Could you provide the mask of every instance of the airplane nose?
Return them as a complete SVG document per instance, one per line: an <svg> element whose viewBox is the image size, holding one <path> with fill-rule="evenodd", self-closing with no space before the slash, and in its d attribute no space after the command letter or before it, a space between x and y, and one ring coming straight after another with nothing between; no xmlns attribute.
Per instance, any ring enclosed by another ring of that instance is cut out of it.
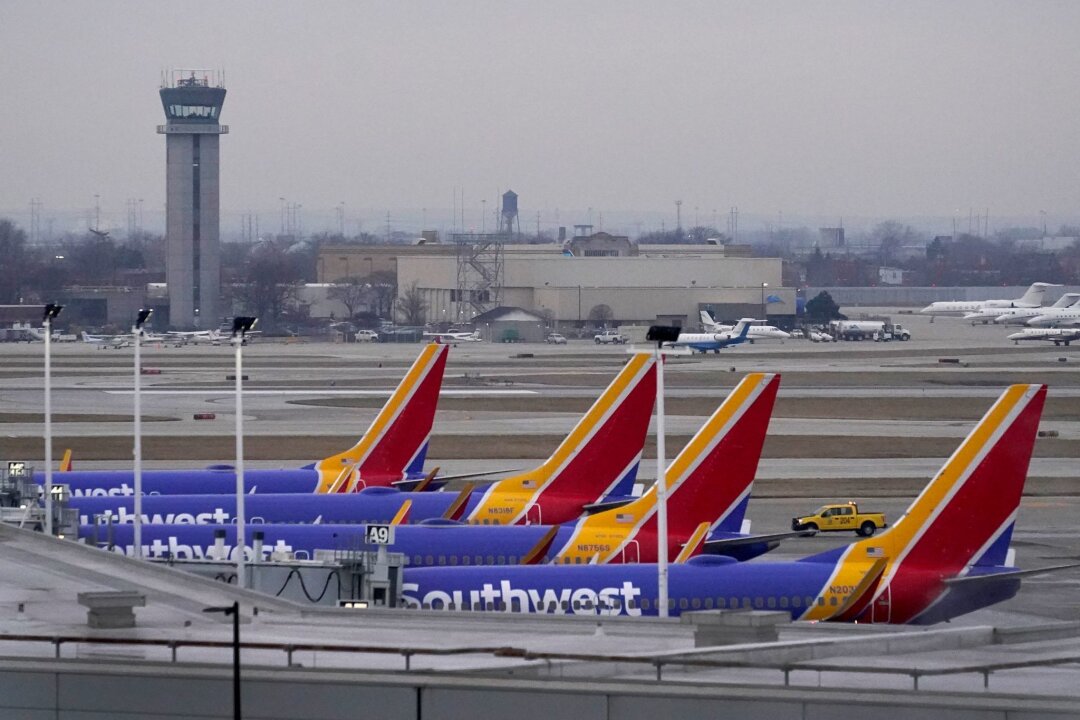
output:
<svg viewBox="0 0 1080 720"><path fill-rule="evenodd" d="M919 312L922 313L927 313L932 312L933 308L933 306L932 305L928 305L920 310Z"/></svg>
<svg viewBox="0 0 1080 720"><path fill-rule="evenodd" d="M780 331L779 336L782 339L787 339L791 337L790 333L784 331Z"/></svg>

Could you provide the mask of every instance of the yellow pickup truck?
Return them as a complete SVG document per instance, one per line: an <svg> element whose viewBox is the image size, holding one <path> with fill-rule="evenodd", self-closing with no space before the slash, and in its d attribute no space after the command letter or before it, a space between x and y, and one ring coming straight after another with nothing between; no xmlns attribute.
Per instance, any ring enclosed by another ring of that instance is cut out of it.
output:
<svg viewBox="0 0 1080 720"><path fill-rule="evenodd" d="M824 505L809 516L792 518L792 531L806 530L821 531L825 532L834 531L854 531L857 535L865 537L873 535L878 529L888 527L883 513L860 512L856 502Z"/></svg>

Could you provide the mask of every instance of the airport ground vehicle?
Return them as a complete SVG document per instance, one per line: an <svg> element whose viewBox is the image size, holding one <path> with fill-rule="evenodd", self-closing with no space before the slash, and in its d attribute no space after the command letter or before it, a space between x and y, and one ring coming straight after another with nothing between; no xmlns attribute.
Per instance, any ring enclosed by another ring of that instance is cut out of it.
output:
<svg viewBox="0 0 1080 720"><path fill-rule="evenodd" d="M562 335L558 333L550 333L546 338L546 342L549 344L567 344L567 339Z"/></svg>
<svg viewBox="0 0 1080 720"><path fill-rule="evenodd" d="M887 527L885 514L877 512L860 512L857 504L853 502L824 505L808 516L792 518L792 530L813 530L825 532L840 531L853 531L860 536L867 537L872 535L879 529Z"/></svg>
<svg viewBox="0 0 1080 720"><path fill-rule="evenodd" d="M910 331L900 325L883 320L837 320L830 322L830 331L833 336L842 340L854 340L873 339L879 341L897 340L906 341L912 337Z"/></svg>
<svg viewBox="0 0 1080 720"><path fill-rule="evenodd" d="M366 329L356 330L355 337L356 342L378 342L379 338L377 331Z"/></svg>
<svg viewBox="0 0 1080 720"><path fill-rule="evenodd" d="M627 342L627 338L616 330L614 329L606 329L594 336L594 342L597 344L624 344Z"/></svg>

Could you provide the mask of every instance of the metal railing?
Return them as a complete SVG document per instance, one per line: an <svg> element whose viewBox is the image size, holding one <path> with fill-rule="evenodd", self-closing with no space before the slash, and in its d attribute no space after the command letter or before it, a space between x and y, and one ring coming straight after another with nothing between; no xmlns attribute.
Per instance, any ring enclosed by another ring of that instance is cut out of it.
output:
<svg viewBox="0 0 1080 720"><path fill-rule="evenodd" d="M1009 670L1080 663L1080 651L1049 653L1023 659L957 664L935 667L872 667L835 662L804 660L785 662L772 662L648 656L550 652L534 652L511 646L472 646L447 648L307 643L240 642L240 649L284 652L287 667L293 667L293 655L298 652L322 652L352 654L398 655L404 659L404 670L410 671L413 656L430 656L489 655L493 657L550 663L557 661L652 665L657 681L662 681L664 668L707 670L732 669L773 670L783 673L784 687L790 687L790 677L792 672L829 672L892 675L905 675L912 678L913 690L918 691L920 678L965 674L982 674L984 688L988 689L991 673ZM0 635L0 642L43 643L52 644L57 659L62 657L62 645L86 644L91 645L161 647L170 650L172 663L179 662L178 652L182 648L233 649L232 641L187 639L181 640L60 635L19 634L15 635Z"/></svg>

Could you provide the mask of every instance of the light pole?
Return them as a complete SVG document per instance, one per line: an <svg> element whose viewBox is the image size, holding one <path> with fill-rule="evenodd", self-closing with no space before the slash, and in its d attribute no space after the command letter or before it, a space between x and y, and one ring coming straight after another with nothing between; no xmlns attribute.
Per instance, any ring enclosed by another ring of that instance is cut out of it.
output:
<svg viewBox="0 0 1080 720"><path fill-rule="evenodd" d="M134 522L133 531L134 557L142 559L142 461L141 438L141 341L142 329L152 313L150 309L139 309L132 331L134 338L134 446L133 450L134 462Z"/></svg>
<svg viewBox="0 0 1080 720"><path fill-rule="evenodd" d="M657 477L656 481L657 523L657 552L659 617L666 618L669 614L668 589L668 545L665 428L664 401L664 367L662 347L665 342L673 342L678 339L679 328L669 326L651 326L647 334L647 341L655 342L656 370L656 411Z"/></svg>
<svg viewBox="0 0 1080 720"><path fill-rule="evenodd" d="M235 601L231 606L219 606L204 608L202 612L211 613L221 612L227 616L232 615L233 619L233 716L235 720L241 720L240 667L239 602Z"/></svg>
<svg viewBox="0 0 1080 720"><path fill-rule="evenodd" d="M767 314L765 292L768 286L768 282L761 282L761 299L762 319L767 321Z"/></svg>
<svg viewBox="0 0 1080 720"><path fill-rule="evenodd" d="M235 430L236 438L236 543L235 547L237 580L238 587L246 587L245 568L245 525L246 521L244 503L245 493L244 470L243 432L242 381L242 350L246 334L258 322L256 317L234 317L232 332L232 340L235 350L235 402L236 424Z"/></svg>
<svg viewBox="0 0 1080 720"><path fill-rule="evenodd" d="M44 383L45 407L44 423L45 463L45 507L46 511L45 532L49 535L53 535L53 499L52 476L52 440L51 417L51 345L52 323L62 310L64 306L52 303L48 303L44 310L43 321L45 349Z"/></svg>

